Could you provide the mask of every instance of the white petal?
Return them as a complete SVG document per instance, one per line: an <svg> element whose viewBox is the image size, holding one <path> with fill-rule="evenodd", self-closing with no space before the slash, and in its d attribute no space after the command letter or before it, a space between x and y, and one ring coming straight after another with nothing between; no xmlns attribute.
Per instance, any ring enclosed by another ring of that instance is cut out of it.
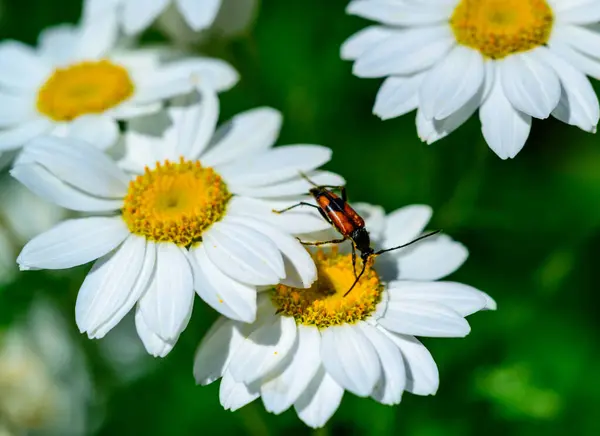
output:
<svg viewBox="0 0 600 436"><path fill-rule="evenodd" d="M103 337L123 319L130 311L148 287L152 274L154 273L156 257L156 248L154 243L150 241L146 241L146 245L142 267L133 287L127 298L115 312L113 315L95 329L88 331L88 336L93 339L99 339Z"/></svg>
<svg viewBox="0 0 600 436"><path fill-rule="evenodd" d="M228 221L232 222L242 224L259 232L275 244L280 251L283 258L285 270L285 277L280 280L280 283L299 288L308 288L317 279L317 271L313 260L308 252L296 239L272 226L264 222L248 217L239 217L231 216Z"/></svg>
<svg viewBox="0 0 600 436"><path fill-rule="evenodd" d="M230 184L227 186L232 194L261 198L295 196L304 194L305 196L313 186L303 177L298 175L285 181L260 187ZM344 186L345 180L340 176L333 173L322 171L315 171L306 174L312 182L318 185L335 186Z"/></svg>
<svg viewBox="0 0 600 436"><path fill-rule="evenodd" d="M432 215L432 210L429 206L423 205L411 205L399 209L391 213L387 217L384 235L384 240L383 247L390 248L408 243L420 235L429 221Z"/></svg>
<svg viewBox="0 0 600 436"><path fill-rule="evenodd" d="M204 385L209 384L223 376L228 365L231 357L241 342L243 338L238 329L235 322L224 317L220 317L206 334L199 345L196 352L194 360L194 376L197 383Z"/></svg>
<svg viewBox="0 0 600 436"><path fill-rule="evenodd" d="M600 116L600 110L598 100L593 88L588 79L580 72L570 64L554 54L551 50L546 50L539 52L550 66L551 65L561 81L562 89L561 99L558 105L552 113L554 117L566 123L577 126L582 129L594 133Z"/></svg>
<svg viewBox="0 0 600 436"><path fill-rule="evenodd" d="M114 1L92 1L84 2L81 21L78 28L78 42L75 56L80 59L94 59L105 57L110 50L116 45L119 34L118 24L119 22L119 14Z"/></svg>
<svg viewBox="0 0 600 436"><path fill-rule="evenodd" d="M196 31L209 27L213 22L221 6L221 0L205 0L201 1L195 0L176 0L176 3L181 13L191 28Z"/></svg>
<svg viewBox="0 0 600 436"><path fill-rule="evenodd" d="M137 33L149 26L165 8L169 2L169 0L124 0L123 19L123 26L126 33L131 34Z"/></svg>
<svg viewBox="0 0 600 436"><path fill-rule="evenodd" d="M119 136L119 128L116 121L105 115L85 115L77 118L69 124L68 133L68 137L79 139L93 145L101 150L104 150L115 145Z"/></svg>
<svg viewBox="0 0 600 436"><path fill-rule="evenodd" d="M565 60L574 67L586 74L595 78L600 78L600 60L586 55L571 46L568 41L564 41L562 38L553 36L548 43L551 50L556 54Z"/></svg>
<svg viewBox="0 0 600 436"><path fill-rule="evenodd" d="M383 404L392 405L400 403L402 394L404 390L406 381L405 367L402 356L397 346L375 327L365 322L359 322L358 326L371 343L377 352L382 369L382 375L372 394L373 398Z"/></svg>
<svg viewBox="0 0 600 436"><path fill-rule="evenodd" d="M64 183L55 176L39 165L35 164L27 164L23 165L15 165L10 172L11 175L37 195L58 205L73 210L89 212L108 211L112 211L120 209L123 203L122 200L112 200L95 197L92 196Z"/></svg>
<svg viewBox="0 0 600 436"><path fill-rule="evenodd" d="M446 57L426 74L420 87L419 100L419 107L423 112L426 118L430 119L434 118L439 120L449 117L463 106L473 97L483 85L485 69L483 56L477 51L457 44Z"/></svg>
<svg viewBox="0 0 600 436"><path fill-rule="evenodd" d="M561 89L559 79L553 69L540 60L536 50L510 56L497 63L504 93L514 108L519 111L537 118L546 119L556 107L560 99Z"/></svg>
<svg viewBox="0 0 600 436"><path fill-rule="evenodd" d="M283 369L276 374L262 381L261 396L266 410L272 413L279 414L291 407L305 390L316 374L321 362L320 355L320 343L321 337L318 328L299 324L298 329L296 348L289 353L282 365Z"/></svg>
<svg viewBox="0 0 600 436"><path fill-rule="evenodd" d="M389 291L390 301L394 301L400 303L404 301L411 302L432 302L441 304L450 308L463 317L485 309L495 309L495 304L491 298L486 294L470 286L454 282L422 282L400 281L394 281L389 284Z"/></svg>
<svg viewBox="0 0 600 436"><path fill-rule="evenodd" d="M399 347L404 360L406 372L406 383L405 390L416 395L433 395L437 392L439 385L439 374L437 366L431 355L425 346L414 337L394 333L381 328L379 329Z"/></svg>
<svg viewBox="0 0 600 436"><path fill-rule="evenodd" d="M290 145L273 149L224 166L218 167L218 171L227 182L235 185L262 186L282 181L294 176L301 172L307 173L329 161L332 153L329 148L315 145Z"/></svg>
<svg viewBox="0 0 600 436"><path fill-rule="evenodd" d="M236 381L250 384L266 376L283 361L291 350L296 340L297 330L294 318L278 316L268 316L250 335L246 337L234 353L228 369Z"/></svg>
<svg viewBox="0 0 600 436"><path fill-rule="evenodd" d="M567 1L562 2L560 12L556 18L561 21L577 24L594 24L600 21L600 4L595 0L588 0L586 1L581 1L577 2Z"/></svg>
<svg viewBox="0 0 600 436"><path fill-rule="evenodd" d="M470 327L466 320L457 312L442 304L436 302L422 301L418 301L406 299L390 299L385 312L382 318L378 320L379 324L388 329L395 332L410 335L436 337L465 337L470 331Z"/></svg>
<svg viewBox="0 0 600 436"><path fill-rule="evenodd" d="M145 239L132 234L116 251L99 259L94 265L86 277L78 294L75 311L76 322L81 332L90 332L95 330L110 319L127 301L133 289L144 262L146 245ZM136 301L134 300L129 307L130 309Z"/></svg>
<svg viewBox="0 0 600 436"><path fill-rule="evenodd" d="M347 6L346 13L373 20L386 24L396 26L413 26L433 24L448 21L452 13L452 8L447 4L437 4L436 7L429 7L425 5L419 5L418 2L408 3L397 2L390 0L354 0Z"/></svg>
<svg viewBox="0 0 600 436"><path fill-rule="evenodd" d="M235 411L250 403L260 396L260 392L258 388L250 387L241 382L236 382L229 371L226 371L222 379L220 384L219 399L221 404L225 410Z"/></svg>
<svg viewBox="0 0 600 436"><path fill-rule="evenodd" d="M35 91L40 84L42 84L51 73L51 69L37 53L30 47L20 42L11 40L5 40L0 43L0 83L6 87L11 88L17 88L30 91Z"/></svg>
<svg viewBox="0 0 600 436"><path fill-rule="evenodd" d="M160 111L162 108L162 102L138 103L128 99L121 104L112 108L105 112L105 114L110 116L117 120L129 120L153 114Z"/></svg>
<svg viewBox="0 0 600 436"><path fill-rule="evenodd" d="M263 107L241 113L219 127L212 140L214 145L202 155L202 162L209 166L223 165L249 155L267 150L273 146L279 134L282 122L282 114L273 108Z"/></svg>
<svg viewBox="0 0 600 436"><path fill-rule="evenodd" d="M22 250L17 260L21 269L64 269L84 264L103 256L123 242L130 232L121 217L88 217L86 218L68 220L61 223L30 241Z"/></svg>
<svg viewBox="0 0 600 436"><path fill-rule="evenodd" d="M191 268L184 250L171 243L160 243L155 245L157 250L155 272L148 289L138 303L143 317L148 327L164 340L168 341L175 340L184 329L192 310L194 293L193 288L193 278Z"/></svg>
<svg viewBox="0 0 600 436"><path fill-rule="evenodd" d="M350 37L344 42L341 48L341 58L345 60L355 60L364 54L369 50L388 37L398 33L397 30L382 26L371 26L361 30Z"/></svg>
<svg viewBox="0 0 600 436"><path fill-rule="evenodd" d="M80 190L95 196L114 199L123 197L127 192L129 181L129 177L117 167L115 163L106 155L86 142L71 138L59 138L47 136L35 139L23 151L20 162L35 162L42 166L62 181Z"/></svg>
<svg viewBox="0 0 600 436"><path fill-rule="evenodd" d="M138 305L135 315L135 324L138 335L142 341L147 352L155 357L165 357L174 347L176 340L166 341L161 338L147 326Z"/></svg>
<svg viewBox="0 0 600 436"><path fill-rule="evenodd" d="M597 29L576 25L564 24L555 26L552 33L552 40L557 41L568 45L577 51L592 58L596 58L600 57L600 50L599 46L600 42L600 34Z"/></svg>
<svg viewBox="0 0 600 436"><path fill-rule="evenodd" d="M375 348L361 330L355 326L347 324L332 326L322 331L321 353L324 367L334 380L347 390L359 396L369 396L382 375L381 366Z"/></svg>
<svg viewBox="0 0 600 436"><path fill-rule="evenodd" d="M222 60L204 57L195 57L172 62L165 65L161 68L161 73L165 79L168 78L173 82L182 81L187 81L191 86L196 87L199 85L214 89L219 92L227 90L234 86L239 81L239 74L230 64Z"/></svg>
<svg viewBox="0 0 600 436"><path fill-rule="evenodd" d="M322 428L335 412L340 404L345 390L327 373L323 367L320 367L317 373L309 385L294 405L296 411L299 417L304 423L313 428Z"/></svg>
<svg viewBox="0 0 600 436"><path fill-rule="evenodd" d="M9 128L0 130L0 152L17 149L29 142L31 140L51 130L53 124L49 119L43 118L35 118Z"/></svg>
<svg viewBox="0 0 600 436"><path fill-rule="evenodd" d="M77 42L77 28L70 24L62 24L56 26L50 27L43 30L39 33L37 48L39 53L49 62L54 65L63 65L73 60Z"/></svg>
<svg viewBox="0 0 600 436"><path fill-rule="evenodd" d="M254 322L256 316L257 304L257 297L255 288L237 281L224 274L208 257L204 248L204 243L192 249L191 254L194 257L190 261L193 268L194 280L194 288L200 297L208 304L220 313L229 318L247 323Z"/></svg>
<svg viewBox="0 0 600 436"><path fill-rule="evenodd" d="M458 269L468 257L468 251L464 246L445 235L437 235L433 237L426 239L412 247L400 256L397 257L397 264L399 272L399 278L410 280L438 280L450 274Z"/></svg>
<svg viewBox="0 0 600 436"><path fill-rule="evenodd" d="M30 120L36 116L35 107L35 98L28 94L9 94L2 92L0 95L0 128L4 128L20 124Z"/></svg>
<svg viewBox="0 0 600 436"><path fill-rule="evenodd" d="M511 104L504 94L500 78L499 77L501 73L499 69L496 72L496 78L491 92L487 99L483 102L479 112L483 134L490 147L501 159L514 158L526 143L531 127L531 117L513 108Z"/></svg>
<svg viewBox="0 0 600 436"><path fill-rule="evenodd" d="M385 120L397 117L405 114L417 108L419 103L419 98L418 94L423 78L424 74L415 74L410 76L396 76L388 77L382 84L377 94L375 104L373 110L374 114Z"/></svg>
<svg viewBox="0 0 600 436"><path fill-rule="evenodd" d="M385 39L359 57L353 67L353 74L359 77L371 78L397 74L402 75L410 74L427 69L442 59L456 43L448 25L437 27L420 27L400 31L395 35Z"/></svg>
<svg viewBox="0 0 600 436"><path fill-rule="evenodd" d="M213 224L203 236L203 245L209 258L223 272L233 278L248 284L257 285L266 285L278 283L281 278L285 277L285 269L282 257L276 245L262 234L248 227L223 220Z"/></svg>

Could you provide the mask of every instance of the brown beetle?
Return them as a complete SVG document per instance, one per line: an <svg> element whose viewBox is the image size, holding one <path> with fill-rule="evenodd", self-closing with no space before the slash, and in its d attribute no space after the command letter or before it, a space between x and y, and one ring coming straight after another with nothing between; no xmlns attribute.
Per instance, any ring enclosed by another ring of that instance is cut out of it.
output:
<svg viewBox="0 0 600 436"><path fill-rule="evenodd" d="M421 236L408 243L392 248L376 251L371 247L369 234L365 226L364 219L348 204L345 186L317 185L304 174L300 173L313 187L308 191L315 199L316 205L306 202L301 202L281 210L274 210L275 213L283 213L300 206L308 206L317 209L324 219L328 222L341 234L343 238L326 241L309 242L299 241L305 245L312 245L317 246L327 244L337 244L349 239L352 243L352 261L355 277L355 281L344 296L348 295L360 279L364 272L369 258L391 251L406 247L430 236L437 234L440 230ZM356 275L356 250L360 251L360 255L363 265L361 272ZM341 198L332 191L332 189L341 191Z"/></svg>

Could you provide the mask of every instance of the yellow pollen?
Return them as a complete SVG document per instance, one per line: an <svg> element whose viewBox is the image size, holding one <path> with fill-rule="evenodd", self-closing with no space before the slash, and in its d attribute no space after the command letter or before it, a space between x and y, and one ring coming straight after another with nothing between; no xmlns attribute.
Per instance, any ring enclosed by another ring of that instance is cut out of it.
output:
<svg viewBox="0 0 600 436"><path fill-rule="evenodd" d="M294 317L298 324L313 325L321 328L364 320L373 313L381 299L383 287L380 282L379 277L372 267L372 261L369 262L361 279L346 297L343 296L350 288L355 279L350 254L340 254L335 248L328 252L319 250L312 254L318 271L318 280L308 289L299 289L279 284L274 290L272 296L272 300L279 313ZM362 267L362 262L357 258L357 273Z"/></svg>
<svg viewBox="0 0 600 436"><path fill-rule="evenodd" d="M477 50L489 59L500 59L514 53L529 51L548 42L552 29L554 20L553 13L546 0L461 0L451 18L450 23L457 41L461 44Z"/></svg>
<svg viewBox="0 0 600 436"><path fill-rule="evenodd" d="M128 192L124 200L122 215L131 232L157 242L171 242L184 247L202 240L202 233L211 225L222 218L231 195L221 177L211 167L202 167L199 161L186 161L182 157L179 163L166 162L157 164L155 169L146 168L145 173L130 182Z"/></svg>
<svg viewBox="0 0 600 436"><path fill-rule="evenodd" d="M37 100L37 110L56 121L69 121L81 115L101 113L121 103L133 94L134 86L126 69L107 60L87 61L56 69L47 81L43 84L38 93Z"/></svg>

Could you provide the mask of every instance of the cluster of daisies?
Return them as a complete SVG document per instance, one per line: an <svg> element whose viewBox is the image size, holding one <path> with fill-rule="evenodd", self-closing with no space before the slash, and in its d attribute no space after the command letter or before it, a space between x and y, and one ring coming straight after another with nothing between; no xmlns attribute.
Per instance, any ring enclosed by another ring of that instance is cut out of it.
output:
<svg viewBox="0 0 600 436"><path fill-rule="evenodd" d="M195 358L194 375L200 385L220 380L220 402L233 411L260 397L267 411L279 414L293 406L300 419L313 428L323 426L338 408L345 391L389 405L400 403L403 392L430 396L438 389L439 373L431 355L416 337L465 337L471 329L464 317L496 305L488 295L468 285L440 280L457 270L467 258L467 248L442 233L360 265L365 272L355 284L356 265L348 243L309 249L299 241L335 239L335 229L312 207L276 212L301 202L311 202L309 177L317 185L343 186L343 177L319 168L331 159L331 150L319 145L298 144L274 147L283 119L277 109L253 108L219 124L219 93L234 87L239 77L234 67L221 60L179 53L169 48L143 49L132 46L132 37L150 25L165 9L176 10L194 31L210 27L222 6L220 0L86 0L80 24L59 26L42 31L36 48L14 41L0 42L0 150L12 159L11 176L40 197L72 212L69 218L30 240L16 259L21 269L65 269L94 262L78 293L74 316L80 331L97 340L103 337L133 311L138 335L150 355L164 357L171 351L190 320L196 295L222 315L201 341ZM453 132L478 109L486 142L503 159L516 156L529 135L532 119L553 117L594 133L599 117L598 100L585 74L600 77L600 37L593 25L600 21L600 1L591 0L353 0L347 12L380 22L350 37L341 47L341 57L354 61L353 73L360 77L386 77L375 100L374 113L386 120L416 110L418 135L429 144ZM422 235L433 213L427 205L408 206L387 214L378 206L358 204L374 247L385 249L408 243Z"/></svg>

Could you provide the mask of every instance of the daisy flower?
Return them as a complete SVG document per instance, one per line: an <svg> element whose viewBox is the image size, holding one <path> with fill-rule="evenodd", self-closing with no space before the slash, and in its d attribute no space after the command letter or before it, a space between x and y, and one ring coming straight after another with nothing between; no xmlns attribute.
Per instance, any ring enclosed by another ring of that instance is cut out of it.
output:
<svg viewBox="0 0 600 436"><path fill-rule="evenodd" d="M117 121L123 120L159 110L164 99L190 92L199 83L219 91L231 88L238 80L237 72L226 62L208 58L188 58L164 64L159 63L160 50L125 51L116 49L117 34L116 17L110 14L99 14L102 18L94 19L91 8L87 8L79 26L63 25L47 29L41 33L36 49L16 41L4 41L0 43L0 152L18 148L39 135L76 136L93 142L102 148L114 143L118 133Z"/></svg>
<svg viewBox="0 0 600 436"><path fill-rule="evenodd" d="M336 249L313 250L312 254L318 269L318 279L308 291L281 284L260 294L257 320L249 325L222 318L217 321L200 344L195 359L194 372L197 383L208 384L221 377L220 400L225 409L235 410L260 397L269 412L279 414L293 406L301 420L311 427L323 427L339 406L345 390L362 397L369 396L383 404L399 404L404 390L418 395L434 395L438 387L438 371L431 354L414 336L445 337L465 337L471 329L464 317L482 309L495 309L495 302L484 293L464 284L437 280L453 272L465 261L468 252L463 246L444 235L438 235L398 251L391 252L368 263L364 275L348 295L343 297L355 280L351 256ZM431 209L425 206L408 206L385 216L381 208L363 205L372 238L385 249L408 242L421 234L431 215Z"/></svg>
<svg viewBox="0 0 600 436"><path fill-rule="evenodd" d="M171 126L159 137L128 131L125 136L127 153L120 167L98 149L74 139L47 137L37 139L24 149L10 173L37 194L71 210L86 212L89 216L65 221L30 241L23 249L17 260L21 269L60 269L74 267L97 259L79 291L76 304L76 324L91 338L101 338L119 322L134 306L137 331L149 353L162 357L169 352L186 326L192 311L194 291L208 304L227 317L244 322L253 322L256 314L257 287L281 282L308 288L317 276L314 262L300 243L288 233L328 227L318 214L304 212L289 216L273 214L272 210L305 198L309 187L298 172L310 172L319 183L344 183L338 175L314 170L331 158L331 150L317 145L293 145L271 149L280 129L281 115L273 109L261 108L241 113L215 132L219 101L214 93L206 92L198 103L170 107Z"/></svg>
<svg viewBox="0 0 600 436"><path fill-rule="evenodd" d="M546 119L551 115L559 120L590 132L595 132L599 117L599 101L586 75L600 78L600 34L592 25L600 21L600 4L595 0L433 0L393 1L389 0L353 0L346 12L380 22L355 34L344 43L341 50L342 58L354 61L353 72L358 77L370 78L387 77L378 91L373 112L383 119L390 119L417 109L417 128L419 137L429 144L441 139L459 127L478 110L484 137L491 149L502 159L514 158L525 144L531 129L532 118Z"/></svg>
<svg viewBox="0 0 600 436"><path fill-rule="evenodd" d="M221 7L222 0L88 0L89 3L98 8L107 7L115 8L118 12L123 29L128 34L132 34L139 33L150 25L163 11L167 10L170 5L174 5L188 26L193 30L198 31L209 27L215 19Z"/></svg>

